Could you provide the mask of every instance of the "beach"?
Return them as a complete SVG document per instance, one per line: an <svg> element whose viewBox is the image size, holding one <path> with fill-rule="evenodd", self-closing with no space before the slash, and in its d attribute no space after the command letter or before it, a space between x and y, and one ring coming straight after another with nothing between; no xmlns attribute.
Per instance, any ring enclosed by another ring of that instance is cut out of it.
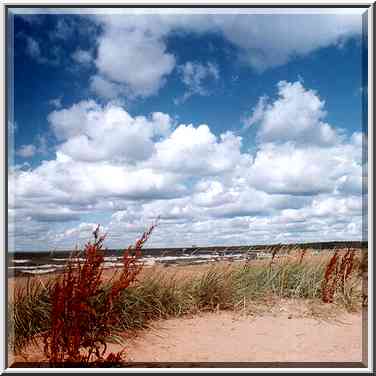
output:
<svg viewBox="0 0 376 376"><path fill-rule="evenodd" d="M108 352L115 352L125 349L125 362L130 363L167 362L274 362L362 362L362 313L341 313L333 317L322 318L310 316L302 303L285 301L273 311L259 315L246 315L229 311L210 313L203 313L198 315L155 321L150 329L131 334L124 333L125 341L123 345L108 343ZM38 346L30 346L25 350L25 354L10 358L10 362L45 362L42 344Z"/></svg>
<svg viewBox="0 0 376 376"><path fill-rule="evenodd" d="M325 304L319 299L300 299L265 296L263 300L242 302L235 310L204 310L191 314L152 320L145 329L128 330L121 333L123 344L107 343L107 353L116 353L124 349L124 362L130 366L140 363L167 362L285 362L362 362L362 312L360 307L350 312L334 304ZM180 281L206 274L212 266L208 264L198 265L145 267L139 277L139 281L146 281L151 274L162 274L165 281L174 279ZM22 354L9 354L9 363L16 366L22 364L47 364L43 352L42 339L37 339L37 345L26 346ZM8 279L10 295L15 287L26 287L28 278L24 277ZM108 280L116 273L116 269L105 269L103 279ZM31 277L45 284L54 274ZM220 264L224 270L231 267L231 263L225 262ZM260 264L259 260L251 262L255 264Z"/></svg>
<svg viewBox="0 0 376 376"><path fill-rule="evenodd" d="M129 342L127 354L129 361L140 362L360 362L362 358L362 319L360 314L342 314L335 320L320 320L316 318L301 317L289 318L289 313L281 312L276 315L266 315L255 317L247 315L243 316L229 312L203 314L197 317L173 319L157 323L154 329L143 333L137 338Z"/></svg>

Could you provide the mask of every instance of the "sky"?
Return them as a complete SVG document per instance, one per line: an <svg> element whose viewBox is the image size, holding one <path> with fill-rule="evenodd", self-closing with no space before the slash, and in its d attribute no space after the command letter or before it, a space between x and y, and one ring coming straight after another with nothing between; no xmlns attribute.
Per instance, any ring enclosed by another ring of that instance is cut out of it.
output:
<svg viewBox="0 0 376 376"><path fill-rule="evenodd" d="M367 142L367 127L362 120L362 106L367 94L362 59L367 53L362 36L362 11L358 9L307 10L181 9L177 10L133 9L55 11L45 10L16 9L10 12L9 23L13 30L8 49L14 73L9 92L8 220L9 251L26 251L72 249L86 243L97 223L107 235L106 247L121 248L133 243L158 216L158 225L149 242L148 247L181 247L219 245L261 244L364 239L364 223L367 161L362 154Z"/></svg>

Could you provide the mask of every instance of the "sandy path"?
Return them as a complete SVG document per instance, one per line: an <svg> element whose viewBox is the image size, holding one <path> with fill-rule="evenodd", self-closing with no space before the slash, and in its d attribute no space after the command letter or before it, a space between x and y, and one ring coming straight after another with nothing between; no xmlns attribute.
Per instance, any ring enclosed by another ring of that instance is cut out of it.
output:
<svg viewBox="0 0 376 376"><path fill-rule="evenodd" d="M360 314L345 314L340 317L340 321L321 321L311 318L290 318L286 315L254 317L225 312L201 315L189 318L172 319L155 323L154 329L144 332L138 337L130 341L127 348L128 360L138 362L310 362L360 362L362 358L361 343L362 319Z"/></svg>

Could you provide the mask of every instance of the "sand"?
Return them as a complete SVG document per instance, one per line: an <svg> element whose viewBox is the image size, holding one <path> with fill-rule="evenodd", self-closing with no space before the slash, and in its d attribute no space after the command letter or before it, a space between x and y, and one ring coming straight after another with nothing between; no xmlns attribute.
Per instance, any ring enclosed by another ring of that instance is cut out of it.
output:
<svg viewBox="0 0 376 376"><path fill-rule="evenodd" d="M203 315L191 318L174 319L158 323L153 330L144 333L129 343L127 354L129 360L137 362L360 362L362 358L361 337L362 318L359 314L347 314L341 317L341 322L331 322L322 321L312 318L289 318L285 315L256 317L244 316L226 312Z"/></svg>
<svg viewBox="0 0 376 376"><path fill-rule="evenodd" d="M296 303L289 305L285 302L284 306L278 305L278 309L262 315L253 315L236 312L223 311L214 313L203 313L194 316L158 321L153 323L150 329L140 331L135 335L125 339L125 345L113 344L108 344L108 351L117 352L125 348L126 362L288 362L362 362L362 318L361 313L340 313L334 318L321 319L317 317L308 317L301 313L305 310L296 310ZM9 362L44 362L42 347L29 346L26 350L24 357L19 355Z"/></svg>

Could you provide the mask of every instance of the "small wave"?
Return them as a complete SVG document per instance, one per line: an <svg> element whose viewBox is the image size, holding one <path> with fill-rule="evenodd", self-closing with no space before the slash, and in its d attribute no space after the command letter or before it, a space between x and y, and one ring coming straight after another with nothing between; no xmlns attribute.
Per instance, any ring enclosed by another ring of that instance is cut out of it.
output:
<svg viewBox="0 0 376 376"><path fill-rule="evenodd" d="M46 264L38 266L38 267L42 269L57 268L64 268L64 265L50 264Z"/></svg>
<svg viewBox="0 0 376 376"><path fill-rule="evenodd" d="M81 262L86 261L86 258L75 257L71 258L69 257L65 257L67 258L53 258L50 260L57 261L69 262L68 261L76 262L80 261Z"/></svg>
<svg viewBox="0 0 376 376"><path fill-rule="evenodd" d="M214 262L217 260L213 259L209 259L211 260L195 260L191 262L194 263L198 263L196 264L203 263Z"/></svg>
<svg viewBox="0 0 376 376"><path fill-rule="evenodd" d="M86 261L86 258L82 258L79 257L70 259L72 262L82 262Z"/></svg>
<svg viewBox="0 0 376 376"><path fill-rule="evenodd" d="M105 269L109 268L118 267L122 267L123 265L123 263L108 262L104 262L103 265L103 266Z"/></svg>
<svg viewBox="0 0 376 376"><path fill-rule="evenodd" d="M20 263L20 264L22 263L26 263L32 261L29 259L13 259L12 262L17 264Z"/></svg>
<svg viewBox="0 0 376 376"><path fill-rule="evenodd" d="M7 268L12 269L18 269L22 271L25 270L32 270L43 269L58 268L62 268L66 267L64 265L50 264L46 264L44 265L25 266L20 265L16 266L10 266Z"/></svg>
<svg viewBox="0 0 376 376"><path fill-rule="evenodd" d="M21 266L10 266L7 268L12 269L16 269L29 270L38 269L41 267L39 266L23 266L19 265Z"/></svg>
<svg viewBox="0 0 376 376"><path fill-rule="evenodd" d="M104 261L117 261L122 257L110 256L106 256L108 257L104 257Z"/></svg>
<svg viewBox="0 0 376 376"><path fill-rule="evenodd" d="M33 270L22 270L22 272L30 274L44 274L54 272L57 270L54 268L49 268L51 269L47 269L39 270L41 269Z"/></svg>
<svg viewBox="0 0 376 376"><path fill-rule="evenodd" d="M155 265L155 260L153 259L141 259L141 262L146 266L151 266Z"/></svg>

